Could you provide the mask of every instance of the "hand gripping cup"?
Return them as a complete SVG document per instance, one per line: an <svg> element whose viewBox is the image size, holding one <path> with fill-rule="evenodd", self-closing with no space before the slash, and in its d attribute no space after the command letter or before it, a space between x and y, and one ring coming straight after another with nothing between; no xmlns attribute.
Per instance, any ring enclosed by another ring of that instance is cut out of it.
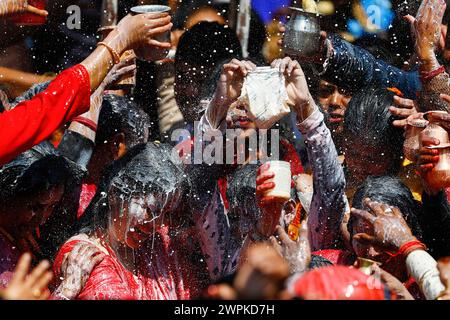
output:
<svg viewBox="0 0 450 320"><path fill-rule="evenodd" d="M11 18L11 20L15 25L22 26L35 26L44 25L46 22L46 17L38 15L33 13L28 12L24 12L18 14ZM37 8L38 9L45 9L47 0L28 0L28 4Z"/></svg>
<svg viewBox="0 0 450 320"><path fill-rule="evenodd" d="M270 196L285 200L289 200L291 196L291 167L289 162L281 161L269 161L269 171L274 173L274 177L266 182L275 182L275 187L267 192L264 196Z"/></svg>
<svg viewBox="0 0 450 320"><path fill-rule="evenodd" d="M166 58L169 53L169 49L161 49L149 46L142 46L134 50L137 57L142 60L151 62L152 61L157 61ZM137 14L152 13L159 13L170 12L171 8L167 6L161 5L142 5L140 6L135 6L130 9L133 15ZM163 34L156 37L155 36L155 40L162 42L170 42L170 31L168 31Z"/></svg>

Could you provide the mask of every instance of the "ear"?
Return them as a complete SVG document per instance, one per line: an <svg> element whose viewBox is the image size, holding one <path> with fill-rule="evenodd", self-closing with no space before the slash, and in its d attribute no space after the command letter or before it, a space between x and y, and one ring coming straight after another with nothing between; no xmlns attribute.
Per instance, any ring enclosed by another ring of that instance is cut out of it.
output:
<svg viewBox="0 0 450 320"><path fill-rule="evenodd" d="M127 150L125 142L125 137L123 133L119 133L114 136L113 141L112 148L113 148L112 152L113 156L113 159L116 160L123 156L126 152Z"/></svg>

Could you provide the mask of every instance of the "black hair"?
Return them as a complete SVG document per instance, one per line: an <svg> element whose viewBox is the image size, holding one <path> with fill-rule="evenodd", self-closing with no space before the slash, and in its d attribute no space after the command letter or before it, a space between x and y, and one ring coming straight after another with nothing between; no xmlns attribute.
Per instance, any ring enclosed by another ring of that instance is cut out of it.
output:
<svg viewBox="0 0 450 320"><path fill-rule="evenodd" d="M384 88L379 88L370 87L363 89L353 96L348 105L345 113L344 130L344 137L349 140L349 133L354 143L363 142L369 146L385 150L385 154L391 154L393 158L399 160L393 162L387 174L397 174L400 169L401 161L403 154L403 146L404 138L402 129L394 127L392 123L396 118L390 113L389 108L393 103L394 93ZM381 156L379 161L383 160Z"/></svg>
<svg viewBox="0 0 450 320"><path fill-rule="evenodd" d="M242 48L235 32L231 29L216 22L200 22L182 35L179 42L175 59L175 84L179 83L183 79L182 81L194 81L190 79L186 79L185 69L179 67L185 64L191 67L205 66L206 68L202 71L207 74L215 69L221 63L226 60L230 60L234 58L238 59L242 59ZM194 121L198 120L199 107L200 99L191 102L191 106L185 106L179 93L175 95L178 105L186 121ZM195 83L201 89L206 82L206 77L202 77L201 83Z"/></svg>
<svg viewBox="0 0 450 320"><path fill-rule="evenodd" d="M86 210L85 214L81 219L81 228L79 232L88 232L96 230L97 228L104 229L107 227L107 219L110 208L109 198L113 191L128 199L134 195L140 195L145 193L157 191L165 195L166 199L165 203L161 203L163 211L168 206L181 206L182 202L178 200L183 196L187 196L190 189L190 181L188 177L184 172L183 167L172 159L172 146L150 142L146 144L140 144L130 149L125 155L108 166L103 175L95 196Z"/></svg>
<svg viewBox="0 0 450 320"><path fill-rule="evenodd" d="M389 176L380 176L376 177L369 177L364 182L357 190L353 197L352 206L357 209L363 209L363 201L365 198L369 198L374 201L396 207L399 209L408 225L416 238L422 238L422 231L419 224L419 221L421 206L419 202L415 200L409 188L401 182L401 180L395 177ZM350 233L352 236L354 219L355 218L351 217L347 226Z"/></svg>
<svg viewBox="0 0 450 320"><path fill-rule="evenodd" d="M118 133L124 133L126 143L128 147L132 147L138 144L147 142L150 123L149 116L134 103L126 97L115 95L105 95L103 99L101 112L100 112L98 124L98 129L96 135L96 144L99 145L109 141Z"/></svg>
<svg viewBox="0 0 450 320"><path fill-rule="evenodd" d="M13 160L0 168L0 204L5 205L14 198L23 198L35 196L40 192L48 190L60 185L65 186L68 181L77 180L81 179L85 172L80 166L60 155L49 142L45 141L29 150L25 151Z"/></svg>
<svg viewBox="0 0 450 320"><path fill-rule="evenodd" d="M228 58L236 58L240 59L242 56L242 49L238 38L234 30L226 26L221 25L216 22L200 22L182 35L178 45L175 59L177 63L185 63L196 65L205 64L209 66L215 67L216 63L224 60Z"/></svg>
<svg viewBox="0 0 450 320"><path fill-rule="evenodd" d="M310 270L319 268L333 265L333 263L327 259L319 255L312 254L311 257L310 263L308 267Z"/></svg>

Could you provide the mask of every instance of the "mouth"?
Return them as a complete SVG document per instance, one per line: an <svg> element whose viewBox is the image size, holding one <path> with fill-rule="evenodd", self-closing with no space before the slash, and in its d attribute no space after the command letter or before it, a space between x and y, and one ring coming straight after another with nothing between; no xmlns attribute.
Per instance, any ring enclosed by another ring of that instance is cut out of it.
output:
<svg viewBox="0 0 450 320"><path fill-rule="evenodd" d="M244 116L240 116L238 117L233 117L232 119L234 124L237 126L245 127L251 125L252 123L252 122L248 117Z"/></svg>
<svg viewBox="0 0 450 320"><path fill-rule="evenodd" d="M344 120L344 116L341 114L337 112L333 112L329 114L329 122L332 123L342 123Z"/></svg>

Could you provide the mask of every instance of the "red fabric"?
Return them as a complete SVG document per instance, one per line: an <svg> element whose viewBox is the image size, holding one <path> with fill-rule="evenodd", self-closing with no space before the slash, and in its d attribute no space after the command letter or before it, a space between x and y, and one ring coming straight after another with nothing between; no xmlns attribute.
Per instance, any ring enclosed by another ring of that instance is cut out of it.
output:
<svg viewBox="0 0 450 320"><path fill-rule="evenodd" d="M326 249L324 250L323 250L312 252L312 254L320 256L328 260L334 264L335 265L339 265L350 266L354 263L354 258L352 253L348 251L333 249Z"/></svg>
<svg viewBox="0 0 450 320"><path fill-rule="evenodd" d="M225 205L226 210L229 210L230 209L229 202L226 195L228 183L226 177L222 178L221 177L218 181L218 185L219 191L221 195L224 202L224 207Z"/></svg>
<svg viewBox="0 0 450 320"><path fill-rule="evenodd" d="M77 65L64 71L53 80L45 91L38 94L31 99L18 104L14 109L4 112L0 114L0 165L7 163L23 152L45 140L56 130L74 117L87 111L90 105L90 83L89 74L83 65Z"/></svg>
<svg viewBox="0 0 450 320"><path fill-rule="evenodd" d="M135 266L138 271L136 276L121 264L113 250L107 245L103 243L109 254L93 270L85 286L76 298L80 300L158 300L191 299L199 295L205 284L200 281L199 272L205 272L198 266L188 261L187 256L190 252L181 240L171 241L166 227L160 231L153 244L151 239L134 253ZM63 245L57 255L53 266L56 279L59 278L62 261L65 254L70 252L77 243L83 240L73 240Z"/></svg>
<svg viewBox="0 0 450 320"><path fill-rule="evenodd" d="M80 219L89 205L95 195L97 188L98 187L94 184L82 183L82 188L80 194L79 205L77 213L77 219Z"/></svg>
<svg viewBox="0 0 450 320"><path fill-rule="evenodd" d="M385 292L384 287L379 280L368 276L356 269L344 266L330 266L312 270L306 273L297 280L293 285L294 292L299 297L310 300L385 300Z"/></svg>
<svg viewBox="0 0 450 320"><path fill-rule="evenodd" d="M290 162L291 166L291 176L295 176L305 172L302 165L301 160L293 145L287 141L283 139L279 140L286 149L285 156L284 154L283 161Z"/></svg>

